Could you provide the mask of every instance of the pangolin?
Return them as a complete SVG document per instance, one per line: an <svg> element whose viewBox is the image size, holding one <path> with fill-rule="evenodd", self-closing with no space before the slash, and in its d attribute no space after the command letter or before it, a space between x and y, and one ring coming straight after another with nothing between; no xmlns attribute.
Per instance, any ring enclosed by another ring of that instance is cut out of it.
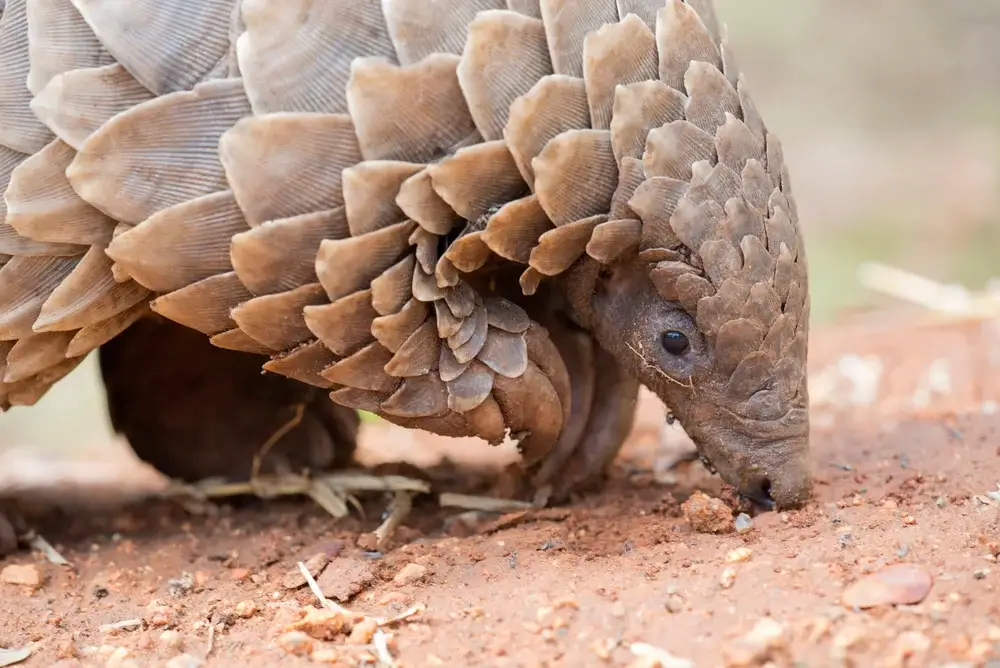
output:
<svg viewBox="0 0 1000 668"><path fill-rule="evenodd" d="M806 366L810 309L806 257L782 146L759 114L710 0L6 0L0 24L0 308L0 404L31 405L97 347L113 424L142 458L173 477L248 476L253 452L282 425L293 425L270 451L272 468L325 470L350 463L361 409L410 429L518 443L527 490L547 489L556 499L600 479L630 429L640 383L656 392L720 476L751 500L794 507L810 494Z"/></svg>

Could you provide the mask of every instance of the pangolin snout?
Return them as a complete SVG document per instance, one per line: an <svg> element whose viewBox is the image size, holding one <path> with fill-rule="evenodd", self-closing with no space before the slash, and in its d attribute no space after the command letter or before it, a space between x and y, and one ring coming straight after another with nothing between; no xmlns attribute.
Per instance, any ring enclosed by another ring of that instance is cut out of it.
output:
<svg viewBox="0 0 1000 668"><path fill-rule="evenodd" d="M792 457L779 457L777 461L770 463L767 450L776 444L761 444L757 447L764 452L763 462L758 461L736 472L735 479L726 481L736 486L741 495L768 510L779 508L783 509L799 507L807 501L812 492L812 477L808 454L808 443L779 443L776 449L788 449L800 453Z"/></svg>
<svg viewBox="0 0 1000 668"><path fill-rule="evenodd" d="M812 491L812 471L809 447L808 416L804 410L796 409L778 423L751 423L735 419L732 414L715 415L715 419L693 422L688 429L699 450L724 481L736 487L741 495L766 509L799 507L807 501Z"/></svg>

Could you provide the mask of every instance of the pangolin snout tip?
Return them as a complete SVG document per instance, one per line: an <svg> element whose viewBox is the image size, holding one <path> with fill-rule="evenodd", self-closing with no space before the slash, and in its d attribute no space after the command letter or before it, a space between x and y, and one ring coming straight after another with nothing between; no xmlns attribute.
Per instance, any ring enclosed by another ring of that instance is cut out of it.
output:
<svg viewBox="0 0 1000 668"><path fill-rule="evenodd" d="M805 504L812 495L813 481L807 455L802 455L794 460L782 462L782 465L771 470L765 475L756 472L750 475L742 476L738 488L741 495L765 510L782 510L798 508Z"/></svg>

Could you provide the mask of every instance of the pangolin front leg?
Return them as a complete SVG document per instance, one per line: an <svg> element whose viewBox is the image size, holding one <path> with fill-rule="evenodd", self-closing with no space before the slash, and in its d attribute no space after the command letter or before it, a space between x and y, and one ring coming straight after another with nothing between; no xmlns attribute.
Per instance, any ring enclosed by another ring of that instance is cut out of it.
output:
<svg viewBox="0 0 1000 668"><path fill-rule="evenodd" d="M633 424L638 392L638 383L624 372L613 358L599 347L588 332L567 322L563 324L548 322L549 335L565 361L571 384L571 403L570 416L556 445L532 476L532 486L553 501L563 501L571 492L584 490L598 480L618 453Z"/></svg>
<svg viewBox="0 0 1000 668"><path fill-rule="evenodd" d="M600 481L619 452L634 423L639 389L639 383L626 372L609 353L595 345L594 350L595 384L590 409L585 428L562 474L556 479L554 487L556 500L563 498L572 491L582 491Z"/></svg>

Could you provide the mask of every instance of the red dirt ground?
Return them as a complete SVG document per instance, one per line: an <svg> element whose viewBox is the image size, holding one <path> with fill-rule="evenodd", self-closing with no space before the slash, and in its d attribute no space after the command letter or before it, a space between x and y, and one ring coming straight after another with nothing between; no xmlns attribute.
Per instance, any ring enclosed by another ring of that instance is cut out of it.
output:
<svg viewBox="0 0 1000 668"><path fill-rule="evenodd" d="M1000 340L978 322L901 327L894 319L814 333L812 351L816 499L802 511L758 514L749 533L697 534L679 507L694 487L718 496L720 483L697 464L667 472L661 464L670 453L661 439L662 408L646 396L635 429L606 489L561 508L474 524L444 521L451 514L426 497L382 555L365 554L356 544L359 533L377 527L382 500L368 504L369 518L336 522L307 500L254 502L200 516L163 502L38 525L72 566L50 565L40 553L23 552L0 563L36 566L43 579L39 587L1 583L0 647L33 649L24 666L303 666L337 660L336 665L455 666L729 666L1000 667L1000 424L996 347ZM354 592L346 608L390 617L419 602L425 610L387 629L395 664L378 664L373 646L285 633L305 607L319 604L307 586L288 590L282 582L297 563L321 552L336 555L319 580L326 594ZM901 561L933 577L931 592L915 604L850 610L840 599L846 588L867 574ZM366 448L442 447L440 438L378 425L363 434ZM141 487L156 479L122 458L108 462L88 460L88 470ZM653 645L691 663L640 659L635 643ZM881 382L875 387L857 370L869 355L882 360ZM411 563L422 566L423 577L400 585L393 578ZM0 488L10 487L15 454L0 466ZM102 630L102 625L141 619L128 629ZM768 628L773 641L749 652ZM744 638L765 617L774 623ZM19 459L16 470L32 475Z"/></svg>

